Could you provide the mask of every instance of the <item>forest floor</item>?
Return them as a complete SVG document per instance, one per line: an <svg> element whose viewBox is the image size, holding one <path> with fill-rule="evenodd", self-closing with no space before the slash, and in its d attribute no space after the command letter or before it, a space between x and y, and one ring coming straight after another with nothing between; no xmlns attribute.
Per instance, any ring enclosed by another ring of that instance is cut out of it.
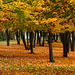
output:
<svg viewBox="0 0 75 75"><path fill-rule="evenodd" d="M6 74L5 75L9 74L10 75L15 75L13 74L18 75L46 75L44 74L51 75L60 75L58 74L63 75L63 74L66 75L70 75L68 74L75 75L75 52L70 50L68 54L68 57L63 57L63 46L61 42L60 43L60 39L58 42L53 42L52 47L53 45L53 56L55 61L54 63L50 62L49 61L49 48L47 43L46 41L45 46L38 46L38 45L37 43L34 49L33 48L34 54L30 54L30 50L25 50L24 47L23 43L21 42L20 46L19 44L18 46L16 42L10 42L10 46L6 46L6 43L1 43L0 46L0 75L2 74L2 75ZM42 72L41 74L40 70L41 68ZM39 68L37 67L38 65L39 67ZM52 70L51 71L51 72L48 71Z"/></svg>

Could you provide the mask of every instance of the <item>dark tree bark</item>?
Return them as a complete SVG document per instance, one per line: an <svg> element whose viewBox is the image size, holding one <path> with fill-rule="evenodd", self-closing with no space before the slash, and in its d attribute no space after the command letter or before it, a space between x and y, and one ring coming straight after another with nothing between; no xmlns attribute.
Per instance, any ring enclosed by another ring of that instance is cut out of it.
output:
<svg viewBox="0 0 75 75"><path fill-rule="evenodd" d="M39 32L37 32L38 38L37 38L39 45L40 47L41 45L41 38L40 40Z"/></svg>
<svg viewBox="0 0 75 75"><path fill-rule="evenodd" d="M71 34L69 32L69 36L70 46L71 44L71 36L70 38Z"/></svg>
<svg viewBox="0 0 75 75"><path fill-rule="evenodd" d="M56 40L58 40L58 34L56 34Z"/></svg>
<svg viewBox="0 0 75 75"><path fill-rule="evenodd" d="M67 31L66 34L66 43L67 51L69 54L69 31Z"/></svg>
<svg viewBox="0 0 75 75"><path fill-rule="evenodd" d="M30 45L31 53L35 53L33 51L33 32L30 32Z"/></svg>
<svg viewBox="0 0 75 75"><path fill-rule="evenodd" d="M44 31L43 34L43 41L42 46L44 46L44 43L45 39L44 41L45 33Z"/></svg>
<svg viewBox="0 0 75 75"><path fill-rule="evenodd" d="M5 32L6 34L7 46L9 46L9 35L8 28Z"/></svg>
<svg viewBox="0 0 75 75"><path fill-rule="evenodd" d="M28 30L27 32L27 47L29 50L29 46L28 37Z"/></svg>
<svg viewBox="0 0 75 75"><path fill-rule="evenodd" d="M67 37L66 39L66 33L64 33L63 40L64 40L63 43L63 56L66 57L67 57L67 43L66 45L67 41L66 43L67 39L66 41Z"/></svg>
<svg viewBox="0 0 75 75"><path fill-rule="evenodd" d="M40 41L41 43L42 31L40 31L40 32L40 36L39 39L40 37Z"/></svg>
<svg viewBox="0 0 75 75"><path fill-rule="evenodd" d="M17 31L15 34L16 34L17 44L20 44L20 32Z"/></svg>
<svg viewBox="0 0 75 75"><path fill-rule="evenodd" d="M39 32L37 30L37 45L39 41Z"/></svg>
<svg viewBox="0 0 75 75"><path fill-rule="evenodd" d="M20 30L19 33L19 40L18 38L19 41L19 45L20 43Z"/></svg>
<svg viewBox="0 0 75 75"><path fill-rule="evenodd" d="M21 32L21 37L26 50L27 50L26 41L25 42L25 37L23 33L23 31L19 31Z"/></svg>
<svg viewBox="0 0 75 75"><path fill-rule="evenodd" d="M64 34L65 33L60 33L59 36L60 34L60 39L63 44L64 38L63 40Z"/></svg>
<svg viewBox="0 0 75 75"><path fill-rule="evenodd" d="M55 33L53 36L53 40L55 41Z"/></svg>
<svg viewBox="0 0 75 75"><path fill-rule="evenodd" d="M74 51L74 31L72 31L72 38L71 47L71 51Z"/></svg>
<svg viewBox="0 0 75 75"><path fill-rule="evenodd" d="M49 58L50 62L56 62L53 60L53 56L52 47L52 33L49 32L49 41L48 39L49 43Z"/></svg>
<svg viewBox="0 0 75 75"><path fill-rule="evenodd" d="M58 34L60 35L61 42L63 43L63 57L67 57L68 49L68 44L67 37L68 39L67 34L68 33L62 33Z"/></svg>
<svg viewBox="0 0 75 75"><path fill-rule="evenodd" d="M39 46L41 46L41 40L39 36Z"/></svg>
<svg viewBox="0 0 75 75"><path fill-rule="evenodd" d="M45 32L45 35L44 35L46 39L47 42L48 40L48 32Z"/></svg>
<svg viewBox="0 0 75 75"><path fill-rule="evenodd" d="M35 49L35 45L36 37L36 33L35 31L34 42L34 46L33 46Z"/></svg>

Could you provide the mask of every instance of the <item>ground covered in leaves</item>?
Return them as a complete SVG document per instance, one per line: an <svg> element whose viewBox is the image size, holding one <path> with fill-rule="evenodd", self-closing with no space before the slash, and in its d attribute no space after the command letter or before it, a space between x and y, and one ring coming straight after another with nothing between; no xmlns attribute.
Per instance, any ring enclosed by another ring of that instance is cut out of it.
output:
<svg viewBox="0 0 75 75"><path fill-rule="evenodd" d="M43 46L39 46L36 44L35 48L32 50L34 50L34 54L30 54L30 50L25 50L24 47L23 43L21 41L21 44L19 45L16 44L16 42L12 42L11 41L10 46L6 46L6 43L1 43L0 46L0 74L4 74L2 75L6 74L7 75L7 74L11 75L15 74L16 75L30 75L28 74L35 75L59 75L59 74L63 75L63 74L67 75L71 74L69 75L74 75L75 73L75 52L73 52L69 51L67 59L66 57L63 57L63 46L61 42L59 41L57 42L53 42L53 54L55 62L56 63L53 63L49 62L49 50L48 45L46 42L44 48Z"/></svg>

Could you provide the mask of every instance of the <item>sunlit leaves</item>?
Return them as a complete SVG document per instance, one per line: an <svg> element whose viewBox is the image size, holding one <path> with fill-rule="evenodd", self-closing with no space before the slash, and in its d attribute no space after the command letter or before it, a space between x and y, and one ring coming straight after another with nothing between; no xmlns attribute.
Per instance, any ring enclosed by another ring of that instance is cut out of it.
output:
<svg viewBox="0 0 75 75"><path fill-rule="evenodd" d="M4 1L0 0L0 4L4 3L2 2Z"/></svg>
<svg viewBox="0 0 75 75"><path fill-rule="evenodd" d="M72 29L72 30L74 29L69 26L72 24L72 27L74 27L74 17L73 15L75 14L75 10L74 3L70 2L70 0L65 1L67 0L16 0L18 1L10 0L4 1L6 0L4 0L0 12L1 10L1 16L6 18L10 20L11 21L6 24L9 24L10 22L10 25L7 25L4 27L8 26L10 26L8 27L12 30L13 29L22 29L27 31L28 30L32 31L36 30L40 29L38 30L42 30L46 31L49 30L49 29L53 31L56 30L54 31L58 30L60 32L61 29L65 30L65 25L70 25L67 27ZM73 18L71 18L72 16ZM5 25L4 23L3 25ZM63 20L60 20L61 19ZM71 21L71 24L70 23Z"/></svg>
<svg viewBox="0 0 75 75"><path fill-rule="evenodd" d="M7 20L7 19L0 17L0 21L4 21Z"/></svg>
<svg viewBox="0 0 75 75"><path fill-rule="evenodd" d="M75 0L70 0L71 4L72 2L75 3Z"/></svg>
<svg viewBox="0 0 75 75"><path fill-rule="evenodd" d="M45 24L46 23L47 24L53 22L57 20L57 18L49 18L47 19L48 20L44 19L41 21L41 25L43 22Z"/></svg>

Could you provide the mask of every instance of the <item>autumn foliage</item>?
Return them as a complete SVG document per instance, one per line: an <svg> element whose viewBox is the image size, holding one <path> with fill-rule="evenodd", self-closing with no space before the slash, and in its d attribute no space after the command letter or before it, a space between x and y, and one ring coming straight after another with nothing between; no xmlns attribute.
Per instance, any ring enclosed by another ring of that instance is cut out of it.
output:
<svg viewBox="0 0 75 75"><path fill-rule="evenodd" d="M73 51L74 51L74 41L75 23L75 0L0 0L0 29L5 30L6 35L7 45L8 46L5 46L6 44L0 44L0 61L1 59L0 66L1 64L0 68L1 68L0 72L4 74L6 73L13 74L13 72L18 75L21 72L26 72L26 74L33 73L31 74L36 74L35 71L37 72L37 70L39 71L38 75L40 75L40 69L42 72L42 74L48 74L50 69L51 71L51 74L65 74L62 72L68 73L64 71L66 70L64 68L60 69L61 68L59 67L60 71L59 70L58 72L56 67L52 68L54 66L70 66L75 66L75 61L74 56L75 58L75 52L70 52ZM17 39L18 43L16 44L11 42L9 47L9 31L16 34ZM61 40L57 40L56 39L57 43L53 42L55 41L53 35L55 34L59 34ZM25 37L24 32L29 33L29 39L28 36L26 41ZM46 38L49 40L45 41L45 33L48 37ZM70 32L72 35L72 40L70 40ZM73 67L73 69L72 71L74 74L75 72L75 68ZM42 65L43 67L44 68L38 66L34 66L35 65ZM20 35L22 40L21 45L20 43ZM49 67L49 71L48 69L48 67L46 66L52 66L51 69ZM72 69L72 68L70 68L67 70L66 71L71 72L69 69ZM43 41L40 40L43 35ZM69 42L71 47L70 49L69 47ZM37 34L37 38L36 37L36 32ZM37 40L37 44L36 45L36 40ZM40 37L39 35L40 32ZM56 63L51 63L54 62ZM27 69L26 67L27 64ZM43 66L46 65L45 67ZM38 44L39 42L39 46ZM34 47L33 45L34 43ZM54 59L53 57L54 55ZM32 66L30 66L31 64ZM43 42L43 45L42 43ZM43 69L45 70L42 70Z"/></svg>

